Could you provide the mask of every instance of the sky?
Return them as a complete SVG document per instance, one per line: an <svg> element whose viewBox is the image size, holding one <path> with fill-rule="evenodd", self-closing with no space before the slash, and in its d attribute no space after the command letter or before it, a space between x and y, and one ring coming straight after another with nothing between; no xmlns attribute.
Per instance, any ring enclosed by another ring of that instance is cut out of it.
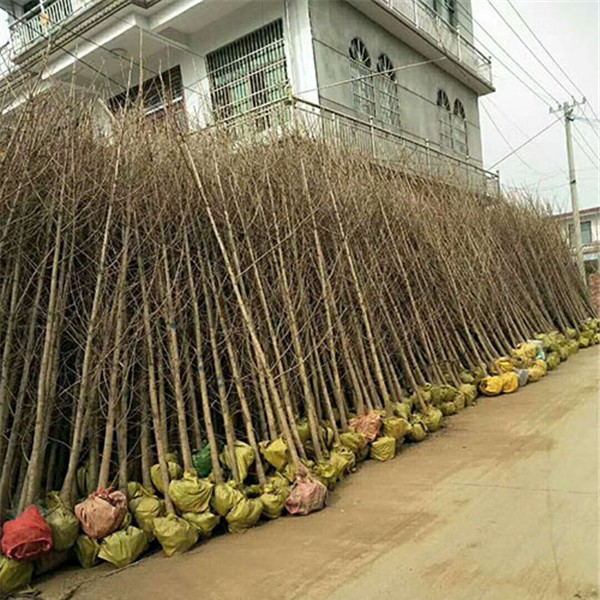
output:
<svg viewBox="0 0 600 600"><path fill-rule="evenodd" d="M485 167L500 171L501 183L506 188L524 189L550 204L555 212L567 212L571 210L564 122L548 111L559 103L586 98L586 104L575 110L574 135L574 149L580 206L586 208L600 205L600 175L598 158L600 154L599 58L600 54L600 0L472 0L476 46L486 55L491 56L496 91L480 100L480 113ZM0 10L0 46L9 39L4 16ZM512 152L553 122L549 129L514 153ZM556 62L568 74L573 83L563 74ZM548 55L539 42L548 50Z"/></svg>

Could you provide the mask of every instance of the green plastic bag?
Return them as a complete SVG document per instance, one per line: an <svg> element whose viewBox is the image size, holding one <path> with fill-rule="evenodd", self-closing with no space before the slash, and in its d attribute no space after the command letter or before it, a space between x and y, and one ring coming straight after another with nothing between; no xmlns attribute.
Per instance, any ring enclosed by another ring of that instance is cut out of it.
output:
<svg viewBox="0 0 600 600"><path fill-rule="evenodd" d="M271 442L261 442L259 445L261 453L265 460L277 470L282 470L288 463L290 458L288 445L281 437Z"/></svg>
<svg viewBox="0 0 600 600"><path fill-rule="evenodd" d="M408 421L410 420L411 410L411 405L407 403L403 402L395 402L392 404L394 416L402 418Z"/></svg>
<svg viewBox="0 0 600 600"><path fill-rule="evenodd" d="M375 460L383 462L393 459L396 453L396 440L392 437L383 436L371 443L370 457Z"/></svg>
<svg viewBox="0 0 600 600"><path fill-rule="evenodd" d="M471 384L461 384L458 389L457 398L459 397L464 400L464 404L467 406L472 406L475 402L477 395L477 389L475 385Z"/></svg>
<svg viewBox="0 0 600 600"><path fill-rule="evenodd" d="M427 436L427 429L425 425L422 420L417 418L412 420L412 430L409 435L410 441L417 443L422 442Z"/></svg>
<svg viewBox="0 0 600 600"><path fill-rule="evenodd" d="M143 531L137 527L129 526L129 527L111 534L102 540L98 557L103 560L112 564L117 568L121 568L134 562L148 549L148 541L147 537Z"/></svg>
<svg viewBox="0 0 600 600"><path fill-rule="evenodd" d="M228 526L229 533L240 533L252 527L258 522L263 510L263 505L260 499L248 499L244 498L234 506L227 514L226 519Z"/></svg>
<svg viewBox="0 0 600 600"><path fill-rule="evenodd" d="M165 515L165 505L163 500L161 500L151 492L140 486L132 499L129 502L129 508L138 527L151 537L153 534L153 527L154 519Z"/></svg>
<svg viewBox="0 0 600 600"><path fill-rule="evenodd" d="M29 584L33 575L33 564L28 562L23 562L15 560L10 560L5 557L0 555L0 597L15 591Z"/></svg>
<svg viewBox="0 0 600 600"><path fill-rule="evenodd" d="M441 413L442 411L443 416L448 416L456 414L457 410L455 403L453 401L451 402L443 402L440 407Z"/></svg>
<svg viewBox="0 0 600 600"><path fill-rule="evenodd" d="M426 413L422 417L422 421L426 428L428 432L432 433L438 431L442 427L443 421L443 413L440 409L433 407L429 407Z"/></svg>
<svg viewBox="0 0 600 600"><path fill-rule="evenodd" d="M80 565L84 568L90 568L94 566L98 563L98 555L100 551L100 543L96 540L86 535L83 534L78 537L75 546L75 553Z"/></svg>
<svg viewBox="0 0 600 600"><path fill-rule="evenodd" d="M168 515L165 517L161 517L154 520L154 533L162 548L166 556L170 557L176 554L180 554L184 553L197 543L199 535L198 529L189 522L174 515Z"/></svg>
<svg viewBox="0 0 600 600"><path fill-rule="evenodd" d="M194 467L199 477L204 478L208 477L212 472L213 468L210 447L208 443L205 443L200 450L193 453L192 458Z"/></svg>
<svg viewBox="0 0 600 600"><path fill-rule="evenodd" d="M224 518L230 510L239 502L244 498L243 494L236 488L234 483L230 482L228 483L218 484L215 486L211 505L215 512Z"/></svg>
<svg viewBox="0 0 600 600"><path fill-rule="evenodd" d="M47 496L45 504L47 509L47 513L45 519L52 530L52 542L53 550L58 551L64 551L70 549L75 543L79 534L79 523L77 518L73 512L66 506L60 498L58 492L50 492Z"/></svg>
<svg viewBox="0 0 600 600"><path fill-rule="evenodd" d="M151 467L151 480L156 490L162 494L165 492L163 486L159 464L156 464ZM183 470L179 464L173 460L169 460L167 464L168 468L169 480L178 479L182 476Z"/></svg>
<svg viewBox="0 0 600 600"><path fill-rule="evenodd" d="M453 401L454 404L457 412L463 411L466 405L466 401L464 395L459 392Z"/></svg>
<svg viewBox="0 0 600 600"><path fill-rule="evenodd" d="M412 427L406 419L399 417L391 417L383 420L383 425L384 435L388 437L392 437L398 441L400 441L411 432Z"/></svg>
<svg viewBox="0 0 600 600"><path fill-rule="evenodd" d="M349 431L340 434L340 443L346 448L355 454L358 454L361 450L367 446L368 441L365 435L360 433Z"/></svg>
<svg viewBox="0 0 600 600"><path fill-rule="evenodd" d="M235 441L233 452L239 475L242 482L247 478L249 467L254 463L255 457L255 453L251 446L241 441ZM228 446L225 446L220 457L222 463L233 473L233 466L231 458L231 452Z"/></svg>
<svg viewBox="0 0 600 600"><path fill-rule="evenodd" d="M475 384L475 379L473 375L467 371L463 371L460 375L460 379L462 384L467 384L471 385Z"/></svg>
<svg viewBox="0 0 600 600"><path fill-rule="evenodd" d="M198 531L200 539L207 540L212 536L212 532L220 522L220 517L208 511L201 513L183 513L182 518L193 525Z"/></svg>
<svg viewBox="0 0 600 600"><path fill-rule="evenodd" d="M59 551L54 549L42 555L33 562L34 568L34 575L37 576L54 571L67 562L73 557L73 551L70 549Z"/></svg>
<svg viewBox="0 0 600 600"><path fill-rule="evenodd" d="M77 489L80 497L86 497L96 491L96 481L95 481L91 470L89 464L87 464L78 468L76 474Z"/></svg>
<svg viewBox="0 0 600 600"><path fill-rule="evenodd" d="M207 480L202 480L195 475L190 473L185 473L181 479L172 480L169 485L169 495L173 503L180 512L193 512L200 513L208 510L213 488L213 484Z"/></svg>
<svg viewBox="0 0 600 600"><path fill-rule="evenodd" d="M314 477L329 489L333 489L334 488L338 478L336 467L327 459L318 462L314 468Z"/></svg>
<svg viewBox="0 0 600 600"><path fill-rule="evenodd" d="M561 360L560 355L558 352L552 352L547 356L546 360L547 366L549 370L553 370L557 368L560 364Z"/></svg>

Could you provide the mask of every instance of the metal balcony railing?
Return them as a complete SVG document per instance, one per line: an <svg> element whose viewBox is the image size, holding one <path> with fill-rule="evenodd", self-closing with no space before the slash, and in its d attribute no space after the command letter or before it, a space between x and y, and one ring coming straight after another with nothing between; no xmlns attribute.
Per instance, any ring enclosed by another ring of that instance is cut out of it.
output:
<svg viewBox="0 0 600 600"><path fill-rule="evenodd" d="M282 101L277 101L254 109L245 114L221 122L213 127L226 129L235 141L242 144L251 141L269 140L272 136L295 132L346 147L372 158L379 163L411 174L438 179L450 184L482 194L498 195L500 191L498 175L487 171L468 161L460 159L433 147L425 141L413 139L366 121L292 97Z"/></svg>
<svg viewBox="0 0 600 600"><path fill-rule="evenodd" d="M39 6L26 13L10 26L13 55L17 55L42 39L48 37L68 19L99 0L42 0Z"/></svg>
<svg viewBox="0 0 600 600"><path fill-rule="evenodd" d="M441 48L470 69L481 79L492 86L492 79L491 60L480 52L476 47L462 36L459 30L447 22L430 7L420 0L375 0L409 21L416 27L433 39Z"/></svg>

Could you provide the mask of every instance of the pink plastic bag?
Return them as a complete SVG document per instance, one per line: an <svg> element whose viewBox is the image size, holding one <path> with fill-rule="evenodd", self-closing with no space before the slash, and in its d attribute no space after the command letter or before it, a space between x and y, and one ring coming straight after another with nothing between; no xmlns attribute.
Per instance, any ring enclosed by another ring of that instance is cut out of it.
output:
<svg viewBox="0 0 600 600"><path fill-rule="evenodd" d="M84 501L75 507L75 513L85 534L94 539L100 539L109 535L118 529L122 524L127 512L127 501L125 495L118 491L112 491L105 489L100 489L92 494Z"/></svg>
<svg viewBox="0 0 600 600"><path fill-rule="evenodd" d="M52 549L52 531L50 527L42 516L37 506L33 505L28 508L17 518L4 524L4 531L1 544L3 554L9 559L26 560L35 559L48 552Z"/></svg>
<svg viewBox="0 0 600 600"><path fill-rule="evenodd" d="M373 411L365 415L351 420L350 423L350 428L357 433L364 434L369 442L373 442L378 436L382 425L382 421L380 416L377 412Z"/></svg>
<svg viewBox="0 0 600 600"><path fill-rule="evenodd" d="M296 481L286 502L285 506L289 514L294 515L307 515L313 512L321 510L325 507L328 493L327 488L320 482L312 479L306 469L302 468L298 473Z"/></svg>

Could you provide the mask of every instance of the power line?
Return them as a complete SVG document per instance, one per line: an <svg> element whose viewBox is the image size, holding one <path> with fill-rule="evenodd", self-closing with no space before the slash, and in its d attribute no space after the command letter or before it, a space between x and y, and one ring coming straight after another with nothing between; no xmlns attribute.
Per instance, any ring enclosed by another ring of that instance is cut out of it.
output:
<svg viewBox="0 0 600 600"><path fill-rule="evenodd" d="M585 95L569 75L558 62L542 41L536 34L521 14L514 5L511 0L508 0L508 3L528 30L540 45L553 62L581 96L585 96ZM590 104L590 108L596 119L598 119L598 115Z"/></svg>
<svg viewBox="0 0 600 600"><path fill-rule="evenodd" d="M592 163L598 164L598 156L595 151L583 136L579 138L575 136L574 137L575 142L583 153L588 159ZM582 140L591 153L594 158L591 157L588 153L586 149L581 142ZM579 134L579 132L574 126L575 131Z"/></svg>
<svg viewBox="0 0 600 600"><path fill-rule="evenodd" d="M494 168L514 154L520 150L526 145L541 135L549 129L559 121L560 121L562 117L558 117L548 125L524 142L510 153L494 164L490 168L490 170Z"/></svg>

